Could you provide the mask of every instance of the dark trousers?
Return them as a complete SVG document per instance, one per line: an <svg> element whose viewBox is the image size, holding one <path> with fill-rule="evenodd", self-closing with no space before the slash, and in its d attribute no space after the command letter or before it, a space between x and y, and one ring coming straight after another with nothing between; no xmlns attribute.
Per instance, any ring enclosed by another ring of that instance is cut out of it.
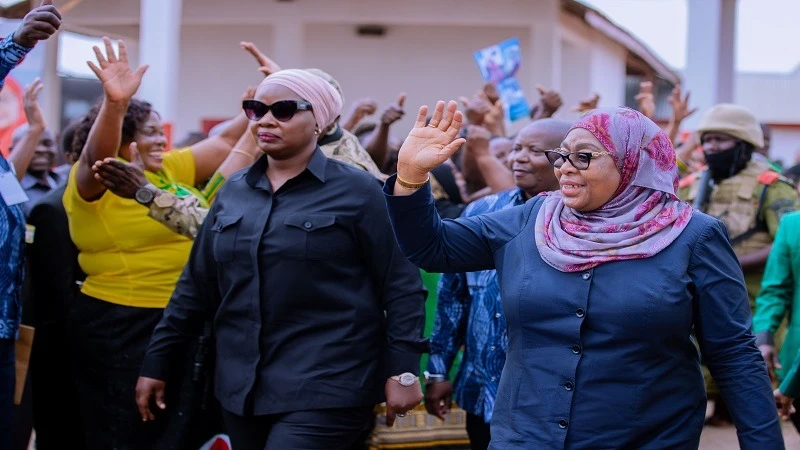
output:
<svg viewBox="0 0 800 450"><path fill-rule="evenodd" d="M374 421L373 406L363 407L293 412L280 414L243 417L223 410L223 417L233 449L238 450L360 450L364 448L364 444Z"/></svg>
<svg viewBox="0 0 800 450"><path fill-rule="evenodd" d="M71 321L75 326L75 334L78 389L80 400L80 412L84 422L86 445L91 449L148 450L196 449L219 430L198 401L198 384L192 380L192 366L194 362L193 345L176 351L175 363L169 369L166 391L166 410L162 411L151 405L157 420L142 422L135 403L135 387L146 348L153 330L163 314L161 309L127 307L113 304L80 294L72 311Z"/></svg>
<svg viewBox="0 0 800 450"><path fill-rule="evenodd" d="M77 383L73 366L75 351L73 340L68 334L64 323L46 323L37 326L33 343L29 375L32 389L33 423L36 430L36 450L50 450L61 449L68 445L69 448L82 450L87 448L84 442L83 425L80 414L76 414L76 405L80 404L77 388Z"/></svg>
<svg viewBox="0 0 800 450"><path fill-rule="evenodd" d="M490 434L490 424L486 423L483 417L467 413L467 419L466 428L470 441L470 446L472 450L487 450L491 439Z"/></svg>
<svg viewBox="0 0 800 450"><path fill-rule="evenodd" d="M0 339L0 449L6 449L11 448L13 427L12 422L12 418L14 414L14 403L13 403L15 384L15 339Z"/></svg>

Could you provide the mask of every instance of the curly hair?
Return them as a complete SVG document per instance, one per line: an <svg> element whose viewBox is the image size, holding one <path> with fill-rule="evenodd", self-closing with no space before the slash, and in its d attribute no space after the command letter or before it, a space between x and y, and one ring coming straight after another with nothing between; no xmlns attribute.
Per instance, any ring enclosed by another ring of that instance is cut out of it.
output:
<svg viewBox="0 0 800 450"><path fill-rule="evenodd" d="M135 99L131 100L123 120L121 135L121 145L127 145L134 141L135 133L145 124L153 110L152 105L147 102ZM80 155L86 143L91 128L97 118L102 102L102 98L91 109L76 126L71 144L71 149L74 154Z"/></svg>

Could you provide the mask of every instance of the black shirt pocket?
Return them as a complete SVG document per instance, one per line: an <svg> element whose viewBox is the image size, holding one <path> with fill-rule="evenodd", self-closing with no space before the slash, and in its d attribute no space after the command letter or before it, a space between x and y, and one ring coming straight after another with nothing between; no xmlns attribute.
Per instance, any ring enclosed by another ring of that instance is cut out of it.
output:
<svg viewBox="0 0 800 450"><path fill-rule="evenodd" d="M236 241L242 217L241 215L219 215L214 218L215 221L212 227L213 235L213 255L216 262L229 262L233 260L235 256Z"/></svg>
<svg viewBox="0 0 800 450"><path fill-rule="evenodd" d="M288 243L287 256L302 259L316 260L342 256L342 252L349 253L348 246L343 242L346 236L336 225L336 216L327 214L318 214L299 213L288 215L283 223L287 226L287 235Z"/></svg>

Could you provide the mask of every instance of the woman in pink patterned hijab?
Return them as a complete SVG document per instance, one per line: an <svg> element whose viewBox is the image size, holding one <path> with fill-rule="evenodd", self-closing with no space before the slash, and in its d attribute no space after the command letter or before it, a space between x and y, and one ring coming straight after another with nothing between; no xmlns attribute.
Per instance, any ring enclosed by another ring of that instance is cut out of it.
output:
<svg viewBox="0 0 800 450"><path fill-rule="evenodd" d="M678 175L674 150L666 134L652 121L637 111L625 107L597 108L581 118L570 130L560 148L547 153L561 186L560 190L547 195L536 219L535 241L542 258L548 264L561 272L577 272L611 261L648 258L663 250L677 238L689 222L692 214L692 206L679 200L676 194Z"/></svg>

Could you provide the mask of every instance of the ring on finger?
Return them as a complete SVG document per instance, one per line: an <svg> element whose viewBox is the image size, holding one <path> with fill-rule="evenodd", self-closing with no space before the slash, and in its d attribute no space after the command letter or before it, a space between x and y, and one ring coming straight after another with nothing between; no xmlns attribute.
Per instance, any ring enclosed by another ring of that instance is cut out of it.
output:
<svg viewBox="0 0 800 450"><path fill-rule="evenodd" d="M437 128L438 126L431 123L430 123L426 126L430 127Z"/></svg>
<svg viewBox="0 0 800 450"><path fill-rule="evenodd" d="M406 415L406 413L397 413L396 416L399 417L405 417Z"/></svg>

